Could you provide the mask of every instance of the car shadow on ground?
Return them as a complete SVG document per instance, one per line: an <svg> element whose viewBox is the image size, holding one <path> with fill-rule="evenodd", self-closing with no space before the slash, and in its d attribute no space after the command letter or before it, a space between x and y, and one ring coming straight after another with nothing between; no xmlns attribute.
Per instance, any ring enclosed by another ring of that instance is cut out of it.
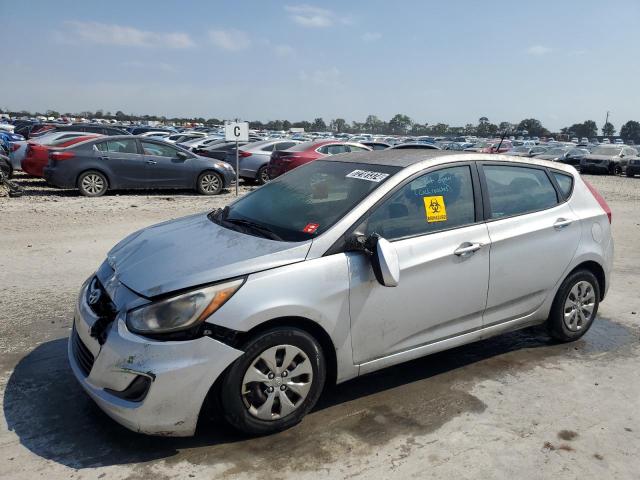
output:
<svg viewBox="0 0 640 480"><path fill-rule="evenodd" d="M586 338L572 344L554 344L540 327L526 329L439 353L361 377L327 390L312 413L298 427L269 437L248 439L220 423L203 422L194 438L151 437L134 433L118 425L104 414L86 395L77 383L67 363L67 338L44 342L19 361L12 372L4 393L4 413L8 428L16 434L21 444L38 456L74 468L82 468L129 464L161 459L181 459L189 456L190 451L208 458L259 458L264 454L266 463L273 460L267 453L281 443L286 443L285 454L295 456L296 452L286 451L298 445L310 445L305 439L332 441L345 428L359 439L377 444L386 439L391 432L395 435L403 434L415 426L416 419L401 416L396 413L405 407L410 408L423 424L422 432L435 430L465 409L456 390L455 384L499 377L513 369L531 368L566 355L585 355L615 350L631 337L625 326L600 318ZM390 423L372 428L373 419L361 418L360 424L345 425L349 412L378 411L374 419L388 414ZM465 394L473 400L468 406L470 412L482 412L486 406L475 397ZM431 397L437 397L440 406L438 416L430 420L429 413L433 406ZM311 458L317 458L321 453L311 445L306 453ZM415 411L416 398L425 403L424 412ZM292 438L304 440L292 443Z"/></svg>
<svg viewBox="0 0 640 480"><path fill-rule="evenodd" d="M25 174L17 173L11 180L11 181L23 189L23 196L42 197L50 196L59 197L82 197L77 189L65 189L53 187L47 184L45 180L41 178L29 176ZM194 190L184 189L141 189L139 190L110 190L105 193L105 197L115 196L120 195L125 196L156 196L160 197L173 196L194 196L198 197L203 196ZM258 185L241 179L240 188L250 188L260 186ZM222 190L221 194L227 194L235 190L234 184Z"/></svg>

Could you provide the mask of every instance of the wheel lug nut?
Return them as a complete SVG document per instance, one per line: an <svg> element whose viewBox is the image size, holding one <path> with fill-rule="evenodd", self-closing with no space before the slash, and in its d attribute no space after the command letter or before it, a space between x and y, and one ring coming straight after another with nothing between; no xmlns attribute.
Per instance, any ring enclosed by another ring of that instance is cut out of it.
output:
<svg viewBox="0 0 640 480"><path fill-rule="evenodd" d="M281 392L282 391L286 390L286 386L285 385L281 385L280 388Z"/></svg>
<svg viewBox="0 0 640 480"><path fill-rule="evenodd" d="M286 377L288 374L289 373L285 370L286 371L283 371L281 375L282 377Z"/></svg>
<svg viewBox="0 0 640 480"><path fill-rule="evenodd" d="M269 373L268 376L269 379L272 379L276 376L272 373Z"/></svg>
<svg viewBox="0 0 640 480"><path fill-rule="evenodd" d="M270 387L267 389L268 393L272 393L274 391L274 387Z"/></svg>

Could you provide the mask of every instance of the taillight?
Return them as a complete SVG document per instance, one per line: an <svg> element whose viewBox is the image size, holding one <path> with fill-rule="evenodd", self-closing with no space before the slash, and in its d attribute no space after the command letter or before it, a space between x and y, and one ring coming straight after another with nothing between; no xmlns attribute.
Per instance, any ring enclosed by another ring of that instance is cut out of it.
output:
<svg viewBox="0 0 640 480"><path fill-rule="evenodd" d="M239 157L245 158L251 156L251 153L244 151L240 150L239 153Z"/></svg>
<svg viewBox="0 0 640 480"><path fill-rule="evenodd" d="M607 215L610 225L612 221L612 213L610 208L605 200L597 190L587 181L583 179L584 182L587 186L591 193L603 209Z"/></svg>
<svg viewBox="0 0 640 480"><path fill-rule="evenodd" d="M48 155L50 160L61 161L70 159L75 157L75 153L70 151L67 151L63 152L52 152Z"/></svg>

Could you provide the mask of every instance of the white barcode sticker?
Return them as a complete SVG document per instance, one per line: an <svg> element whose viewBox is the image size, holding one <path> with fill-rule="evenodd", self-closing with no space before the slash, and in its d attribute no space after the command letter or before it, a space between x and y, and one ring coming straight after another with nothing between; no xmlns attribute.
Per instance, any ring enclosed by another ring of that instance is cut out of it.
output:
<svg viewBox="0 0 640 480"><path fill-rule="evenodd" d="M371 171L361 170L355 170L346 175L346 178L355 178L375 182L377 183L383 180L389 176L389 174L385 173Z"/></svg>

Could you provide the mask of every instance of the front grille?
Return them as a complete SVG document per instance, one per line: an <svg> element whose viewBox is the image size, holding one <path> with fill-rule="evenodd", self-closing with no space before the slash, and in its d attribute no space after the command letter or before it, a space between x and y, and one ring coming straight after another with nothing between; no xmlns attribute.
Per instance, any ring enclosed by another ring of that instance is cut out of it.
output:
<svg viewBox="0 0 640 480"><path fill-rule="evenodd" d="M90 374L94 361L94 357L90 351L82 341L74 325L72 332L72 351L77 362L84 375L87 376Z"/></svg>
<svg viewBox="0 0 640 480"><path fill-rule="evenodd" d="M117 310L106 290L96 276L94 277L86 291L87 298L86 299L88 305L96 316L107 318L110 322L115 318Z"/></svg>

